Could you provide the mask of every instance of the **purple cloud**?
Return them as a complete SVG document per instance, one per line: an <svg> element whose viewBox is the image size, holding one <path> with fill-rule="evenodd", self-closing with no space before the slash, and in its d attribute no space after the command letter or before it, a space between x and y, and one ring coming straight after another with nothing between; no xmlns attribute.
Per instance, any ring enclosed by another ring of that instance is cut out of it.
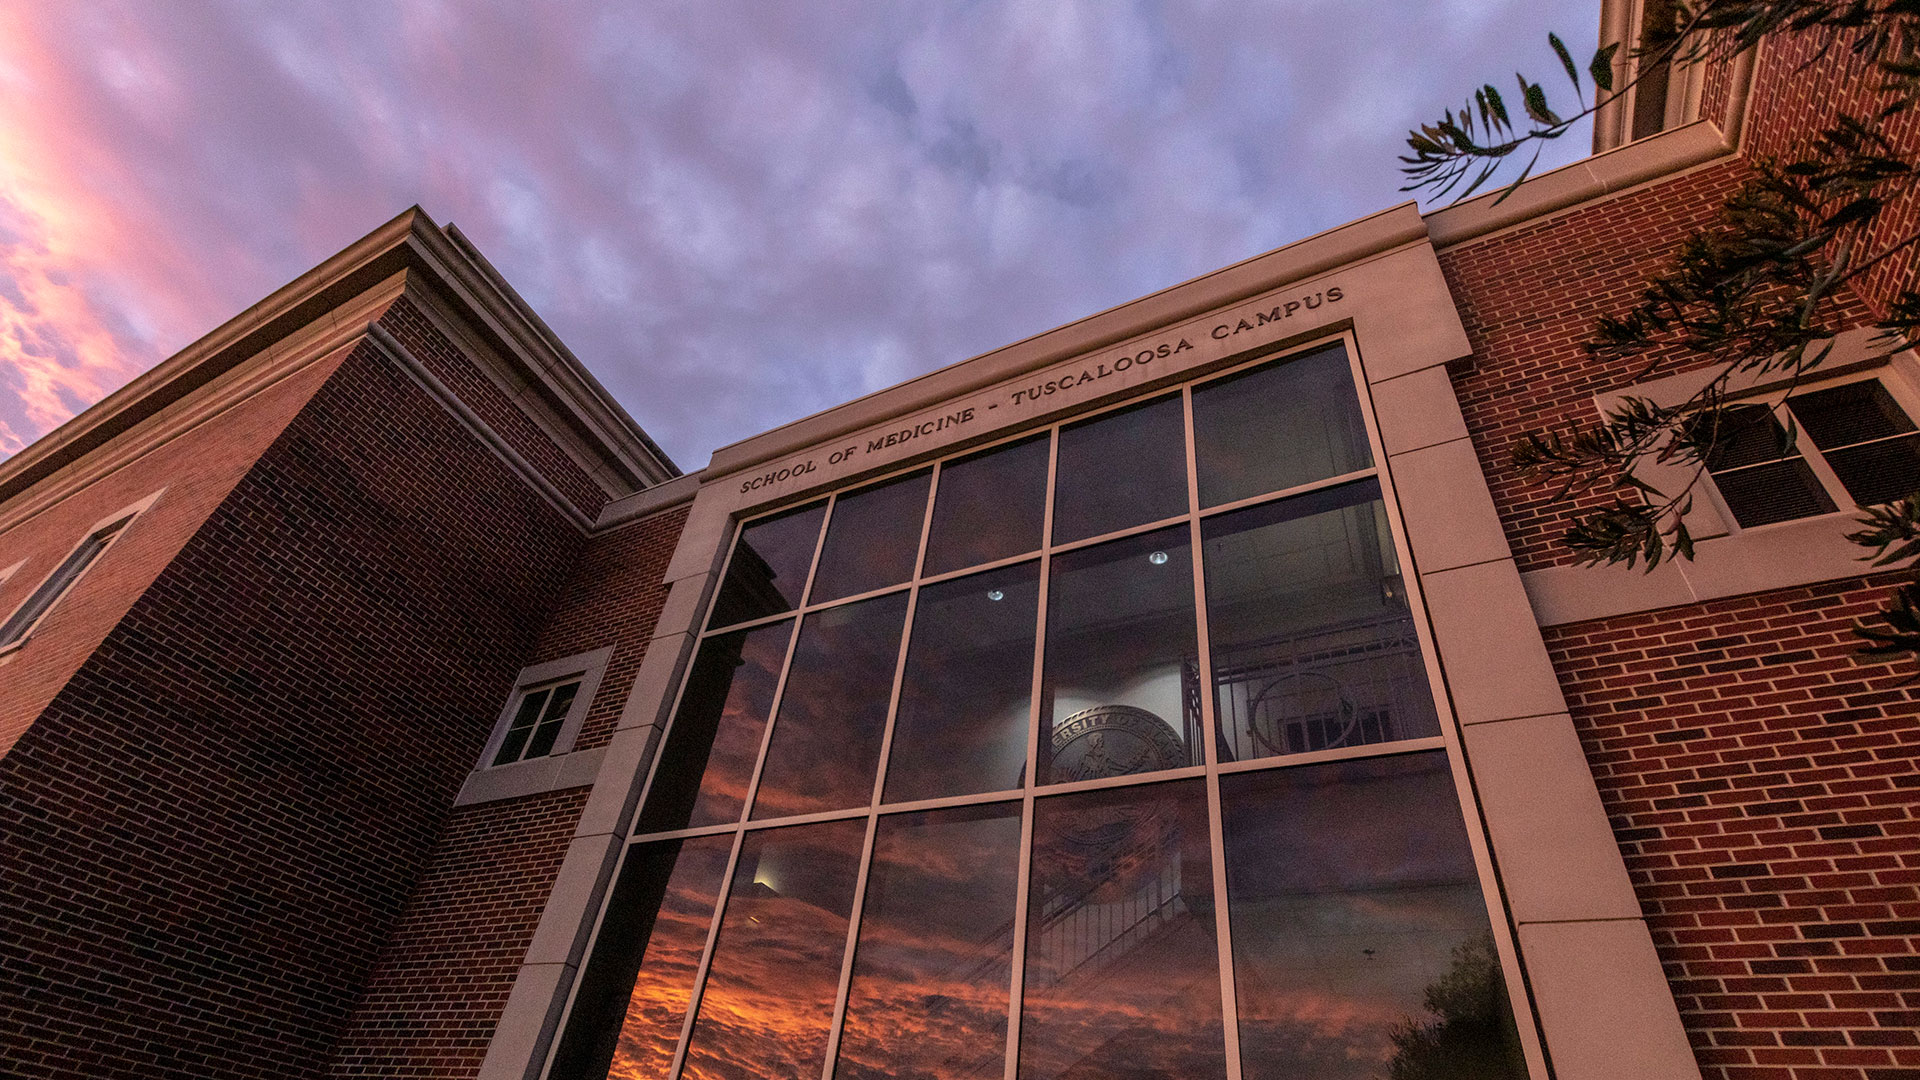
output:
<svg viewBox="0 0 1920 1080"><path fill-rule="evenodd" d="M714 447L1402 201L1394 160L1403 130L1466 94L1474 79L1520 68L1544 78L1554 69L1544 30L1590 43L1597 15L1591 3L1454 2L1360 11L1349 5L986 0L952 5L570 5L562 8L432 2L260 5L236 1L177 8L128 3L44 5L0 16L0 82L13 106L0 119L0 453L11 452L414 201L463 227L682 466L700 467ZM1573 133L1543 167L1580 157L1587 136Z"/></svg>

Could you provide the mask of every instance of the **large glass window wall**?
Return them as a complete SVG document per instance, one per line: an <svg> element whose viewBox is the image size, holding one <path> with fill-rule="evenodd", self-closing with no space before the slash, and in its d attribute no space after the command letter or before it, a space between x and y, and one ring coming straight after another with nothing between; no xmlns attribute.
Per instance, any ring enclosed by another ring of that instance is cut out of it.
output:
<svg viewBox="0 0 1920 1080"><path fill-rule="evenodd" d="M740 527L549 1075L638 1078L1319 1078L1526 1077L1476 842L1467 830L1422 639L1347 348L1338 343L1268 359L748 521Z"/></svg>

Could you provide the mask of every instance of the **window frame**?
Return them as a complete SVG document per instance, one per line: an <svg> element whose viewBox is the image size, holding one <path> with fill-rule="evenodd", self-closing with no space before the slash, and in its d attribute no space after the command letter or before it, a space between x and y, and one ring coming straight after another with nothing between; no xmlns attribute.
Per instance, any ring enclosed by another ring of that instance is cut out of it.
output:
<svg viewBox="0 0 1920 1080"><path fill-rule="evenodd" d="M1346 329L1276 347L1264 346L1136 388L1121 396L998 432L992 438L902 460L880 471L740 510L729 523L711 591L694 626L687 670L707 637L793 621L739 821L623 836L610 880L617 880L632 852L653 843L731 833L733 846L721 882L730 882L749 832L855 818L866 818L867 829L822 1073L830 1077L837 1061L875 838L883 816L1019 801L1023 821L1015 912L1026 911L1032 867L1035 801L1092 790L1204 779L1228 1080L1240 1080L1242 1073L1233 937L1223 837L1220 779L1235 773L1306 767L1361 758L1444 752L1529 1077L1545 1076L1539 1021L1520 961L1516 930L1495 870L1489 840L1467 763L1460 722L1453 708L1356 334ZM1203 763L1153 772L900 802L886 802L884 791L904 669L921 587L1031 561L1041 562L1041 600L1031 692L1026 776L1035 775L1042 720L1037 719L1045 673L1046 600L1052 560L1058 555L1174 526L1190 530L1201 678ZM1438 735L1233 761L1220 761L1206 602L1203 523L1209 518L1369 479L1378 481L1394 556L1400 566L1427 686L1435 702ZM909 593L883 739L870 802L853 808L770 818L753 818L755 801L805 616L896 592ZM1201 506L1192 398L1199 389L1259 367L1337 345L1344 348L1372 463L1357 470L1212 506ZM1178 396L1183 406L1188 506L1177 515L1067 542L1053 540L1061 429L1168 396ZM1040 545L1032 551L937 574L923 574L942 464L1044 434L1049 437L1045 515ZM816 603L811 594L837 498L930 467L934 469L924 511L913 575L904 583ZM817 502L825 504L802 595L791 610L722 625L707 625L746 526ZM728 903L724 883L700 954L668 1075L680 1077ZM1007 1054L1017 1066L1025 966L1026 919L1019 919L1014 937ZM582 985L573 979L538 1076L551 1077ZM595 952L614 891L609 889L596 906L581 961L583 973ZM684 670L675 686L657 746L664 747L690 681ZM651 753L636 804L645 807L666 754Z"/></svg>
<svg viewBox="0 0 1920 1080"><path fill-rule="evenodd" d="M10 656L26 646L45 624L47 620L122 540L131 530L136 520L156 503L165 492L164 487L103 517L84 530L80 536L0 620L0 628L4 626L37 597L86 544L107 530L113 530L99 549L76 574L47 601L43 609L10 640L0 643L0 657ZM31 559L22 559L0 573L0 584L10 581Z"/></svg>
<svg viewBox="0 0 1920 1080"><path fill-rule="evenodd" d="M605 672L614 647L607 646L600 649L527 666L518 673L473 773L491 773L537 767L571 753ZM508 762L494 763L518 709L527 694L577 678L581 686L570 705L551 751L538 757L524 757Z"/></svg>
<svg viewBox="0 0 1920 1080"><path fill-rule="evenodd" d="M1890 363L1846 371L1762 393L1734 397L1728 405L1763 405L1793 438L1790 451L1800 455L1836 509L1748 527L1740 524L1713 475L1703 470L1700 475L1729 533L1749 532L1828 518L1852 518L1866 508L1856 501L1825 458L1825 451L1816 446L1792 410L1791 402L1797 397L1813 392L1871 381L1879 382L1912 422L1920 429L1920 390Z"/></svg>

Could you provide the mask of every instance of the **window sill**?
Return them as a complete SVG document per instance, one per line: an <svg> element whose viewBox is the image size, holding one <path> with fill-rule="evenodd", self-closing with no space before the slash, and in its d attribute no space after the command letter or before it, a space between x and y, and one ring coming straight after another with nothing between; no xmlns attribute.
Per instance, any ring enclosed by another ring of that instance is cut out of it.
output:
<svg viewBox="0 0 1920 1080"><path fill-rule="evenodd" d="M595 782L605 747L593 749L479 769L469 775L454 803L458 807L589 786Z"/></svg>
<svg viewBox="0 0 1920 1080"><path fill-rule="evenodd" d="M1864 551L1845 537L1858 528L1857 511L1848 510L1743 530L1696 542L1696 560L1664 562L1650 574L1640 568L1563 566L1525 572L1521 577L1540 626L1560 625L1777 589L1880 573L1859 558Z"/></svg>

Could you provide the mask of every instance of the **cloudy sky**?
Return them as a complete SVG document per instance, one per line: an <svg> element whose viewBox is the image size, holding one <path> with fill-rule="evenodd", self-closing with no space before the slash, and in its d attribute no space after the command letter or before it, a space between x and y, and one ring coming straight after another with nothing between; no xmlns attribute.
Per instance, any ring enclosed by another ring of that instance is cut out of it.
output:
<svg viewBox="0 0 1920 1080"><path fill-rule="evenodd" d="M831 4L722 0L518 4L431 0L0 1L0 456L13 452L414 202L465 230L683 468L699 468L717 446L1403 201L1395 160L1402 132L1481 81L1552 73L1544 32L1558 28L1578 55L1592 50L1597 0L1189 0L844 0ZM1580 156L1585 131L1570 136L1552 164Z"/></svg>

